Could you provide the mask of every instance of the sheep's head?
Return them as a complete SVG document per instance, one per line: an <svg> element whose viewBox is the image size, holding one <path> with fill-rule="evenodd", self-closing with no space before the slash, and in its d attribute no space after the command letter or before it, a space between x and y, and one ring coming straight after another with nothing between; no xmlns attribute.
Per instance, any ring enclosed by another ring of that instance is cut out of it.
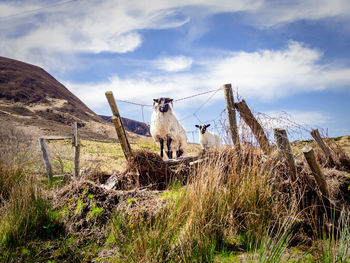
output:
<svg viewBox="0 0 350 263"><path fill-rule="evenodd" d="M154 101L153 106L155 110L158 110L163 113L168 112L169 108L171 111L173 99L167 98L157 98L159 99L154 99Z"/></svg>
<svg viewBox="0 0 350 263"><path fill-rule="evenodd" d="M195 127L199 128L199 129L201 133L201 134L205 134L205 133L207 129L210 125L211 124L204 125L206 124L201 124L203 125L195 125Z"/></svg>

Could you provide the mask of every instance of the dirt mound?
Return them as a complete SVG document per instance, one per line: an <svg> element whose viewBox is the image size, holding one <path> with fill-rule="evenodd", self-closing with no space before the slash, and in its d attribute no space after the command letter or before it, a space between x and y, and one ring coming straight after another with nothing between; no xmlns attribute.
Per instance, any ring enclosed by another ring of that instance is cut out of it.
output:
<svg viewBox="0 0 350 263"><path fill-rule="evenodd" d="M94 231L94 229L102 227L107 223L109 217L110 217L114 207L119 203L119 197L116 193L111 191L107 192L104 188L90 181L74 181L58 191L54 200L54 207L60 208L62 212L62 218L68 228L67 231L70 233L78 233L83 236L90 236L92 235L98 239L103 237L98 234L100 233Z"/></svg>
<svg viewBox="0 0 350 263"><path fill-rule="evenodd" d="M104 242L105 238L105 233L104 229L109 226L107 223L113 218L115 211L123 211L134 218L144 217L145 218L153 218L159 212L165 201L159 198L161 191L153 191L149 189L136 189L128 191L117 191L112 189L108 189L102 184L95 183L89 180L81 179L82 180L73 181L58 191L53 200L54 208L60 208L62 219L67 227L66 232L73 233L83 238L93 238L98 242ZM90 178L95 178L98 182L98 176L90 176Z"/></svg>
<svg viewBox="0 0 350 263"><path fill-rule="evenodd" d="M153 152L146 150L142 150L134 152L133 156L129 162L126 170L123 175L129 175L133 176L136 184L140 186L150 186L154 189L165 189L168 184L170 183L174 176L174 174L168 167L168 166L159 155Z"/></svg>

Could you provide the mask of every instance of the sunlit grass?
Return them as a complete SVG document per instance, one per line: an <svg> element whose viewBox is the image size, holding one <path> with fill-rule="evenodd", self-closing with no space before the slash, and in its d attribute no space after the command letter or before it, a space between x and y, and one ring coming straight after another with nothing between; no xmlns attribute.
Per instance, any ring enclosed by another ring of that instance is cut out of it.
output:
<svg viewBox="0 0 350 263"><path fill-rule="evenodd" d="M80 155L80 167L83 169L93 169L108 173L114 170L123 170L126 166L126 160L121 147L120 143L108 143L85 140L81 140ZM55 174L59 174L68 173L73 174L74 168L74 155L73 148L71 145L71 140L51 140L47 142L49 154L52 161L53 168ZM158 153L160 149L154 142L149 139L131 143L131 149L137 151L137 150L146 149ZM187 155L196 155L200 150L199 145L193 144L189 144Z"/></svg>

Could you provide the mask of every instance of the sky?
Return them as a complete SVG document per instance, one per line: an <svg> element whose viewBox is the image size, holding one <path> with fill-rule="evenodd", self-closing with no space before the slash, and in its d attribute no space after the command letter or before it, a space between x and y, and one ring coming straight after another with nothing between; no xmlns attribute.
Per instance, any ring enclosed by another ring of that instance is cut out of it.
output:
<svg viewBox="0 0 350 263"><path fill-rule="evenodd" d="M195 124L210 123L213 131L222 133L221 125L225 122L223 112L225 108L224 92L219 88L231 82L236 98L245 99L249 107L269 128L280 127L294 130L293 139L309 138L308 130L318 128L327 136L350 135L350 28L350 5L348 0L215 0L60 0L0 0L0 55L40 66L51 74L98 114L111 115L104 92L112 90L116 99L146 105L142 106L117 101L121 116L149 123L152 111L153 98L169 97L174 99L174 111L188 133L188 139L198 141ZM181 100L207 91L213 92Z"/></svg>

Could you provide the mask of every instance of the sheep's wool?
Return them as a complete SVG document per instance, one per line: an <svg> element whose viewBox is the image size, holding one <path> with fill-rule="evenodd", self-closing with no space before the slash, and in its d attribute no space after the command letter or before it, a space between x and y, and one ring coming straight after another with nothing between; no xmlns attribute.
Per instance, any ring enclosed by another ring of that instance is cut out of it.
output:
<svg viewBox="0 0 350 263"><path fill-rule="evenodd" d="M171 109L164 113L161 112L155 109L152 114L151 121L150 132L153 139L158 143L158 138L160 137L165 139L167 135L172 138L171 149L173 151L182 150L185 154L187 146L187 138L185 130L176 117L173 113Z"/></svg>

